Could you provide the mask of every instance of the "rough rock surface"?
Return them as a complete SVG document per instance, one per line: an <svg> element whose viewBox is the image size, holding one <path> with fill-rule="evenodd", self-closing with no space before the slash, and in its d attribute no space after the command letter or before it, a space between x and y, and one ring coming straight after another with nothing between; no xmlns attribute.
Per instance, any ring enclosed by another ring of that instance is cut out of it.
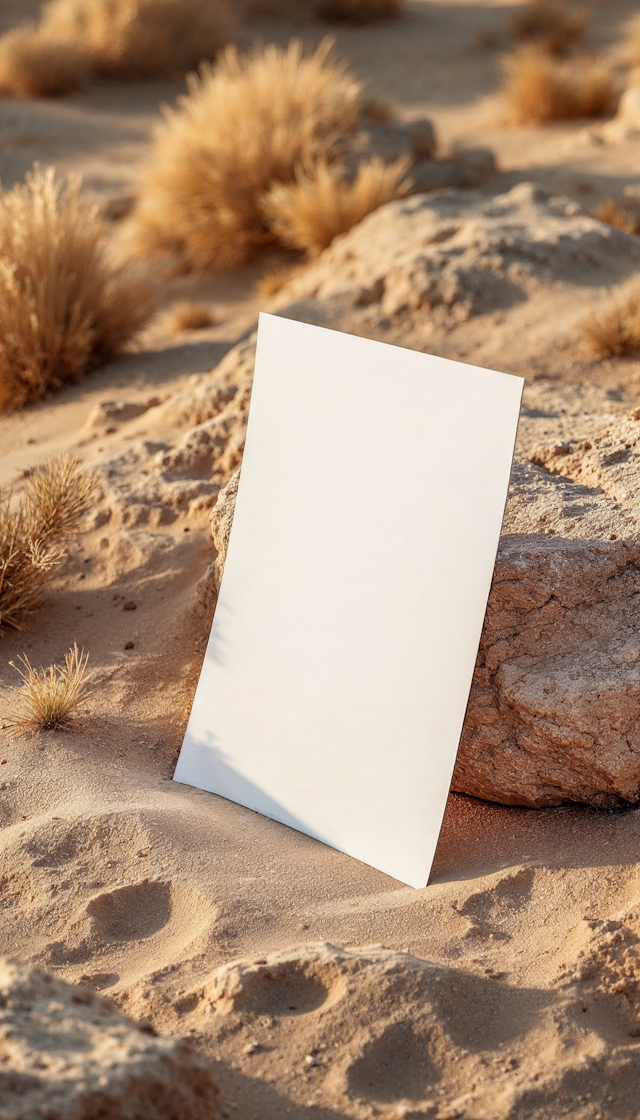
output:
<svg viewBox="0 0 640 1120"><path fill-rule="evenodd" d="M233 519L240 475L239 469L220 492L218 499L211 513L210 520L211 531L217 554L215 565L215 577L216 591L219 590L225 562Z"/></svg>
<svg viewBox="0 0 640 1120"><path fill-rule="evenodd" d="M71 985L24 965L4 959L0 963L0 1120L139 1120L214 1120L221 1115L218 1089L207 1064L182 1041L160 1037L122 1015L111 1004L88 989Z"/></svg>
<svg viewBox="0 0 640 1120"><path fill-rule="evenodd" d="M120 447L99 459L95 466L101 485L103 502L96 515L98 525L109 523L110 528L156 527L173 523L182 511L191 516L212 508L219 491L240 464L244 447L255 349L255 334L250 339L237 345L212 373L194 377L190 386L161 404L144 411L143 417L147 438L132 441L126 449ZM166 427L178 428L178 433L169 442L166 437ZM157 431L160 438L148 438Z"/></svg>
<svg viewBox="0 0 640 1120"><path fill-rule="evenodd" d="M398 200L376 210L348 233L336 239L323 255L289 284L276 303L289 317L296 317L296 303L304 302L299 317L307 317L315 310L318 322L380 337L391 328L405 343L413 330L426 337L435 330L448 330L481 314L507 311L548 289L570 284L574 318L576 314L576 290L617 282L635 271L640 263L640 240L582 213L578 204L564 196L554 196L534 183L521 183L506 193L488 198L472 191L448 189Z"/></svg>
<svg viewBox="0 0 640 1120"><path fill-rule="evenodd" d="M640 410L591 437L532 447L531 462L516 459L496 566L452 788L506 804L541 806L572 800L603 806L621 799L633 802L640 796L640 446ZM237 489L237 475L219 497L212 516L218 586L223 567Z"/></svg>
<svg viewBox="0 0 640 1120"><path fill-rule="evenodd" d="M575 1099L594 1101L583 1113L594 1117L604 1096L615 1092L617 1116L633 1116L638 1073L637 918L627 913L619 920L584 920L575 931L561 970L545 990L511 986L503 974L475 959L473 970L434 963L376 945L344 950L324 942L231 962L221 967L193 998L212 1009L211 1030L227 1060L252 1069L286 1052L294 1062L311 1098L334 1104L336 1116L348 1100L350 1113L364 1119L374 1111L386 1120L488 1118L495 1120L575 1114ZM536 872L522 867L495 878L491 887L453 904L449 919L453 940L487 938L504 943L510 939L500 928L506 913L525 908ZM601 1031L616 1032L617 1045L605 1056ZM276 1060L269 1064L269 1082L278 1077ZM492 1050L493 1070L487 1070L487 1050Z"/></svg>

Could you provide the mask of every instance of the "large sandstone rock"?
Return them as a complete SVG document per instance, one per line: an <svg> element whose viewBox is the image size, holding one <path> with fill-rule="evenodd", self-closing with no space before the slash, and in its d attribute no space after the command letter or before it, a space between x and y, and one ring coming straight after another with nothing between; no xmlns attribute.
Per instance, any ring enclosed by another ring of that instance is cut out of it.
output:
<svg viewBox="0 0 640 1120"><path fill-rule="evenodd" d="M516 459L495 572L453 782L453 789L503 803L534 806L553 805L569 800L604 806L623 800L637 802L640 792L640 410L588 438L532 447L531 462ZM237 487L237 475L220 495L212 516L217 550L216 579L222 574ZM473 562L472 541L468 561Z"/></svg>
<svg viewBox="0 0 640 1120"><path fill-rule="evenodd" d="M218 1088L207 1064L183 1042L156 1036L124 1016L109 1003L87 989L67 984L20 963L0 960L0 1120L179 1120L216 1120L221 1114Z"/></svg>

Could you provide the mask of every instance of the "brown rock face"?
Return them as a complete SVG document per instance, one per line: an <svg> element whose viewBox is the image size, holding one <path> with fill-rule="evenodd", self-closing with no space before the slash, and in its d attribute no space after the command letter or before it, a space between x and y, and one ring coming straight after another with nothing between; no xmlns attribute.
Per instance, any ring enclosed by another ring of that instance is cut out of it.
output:
<svg viewBox="0 0 640 1120"><path fill-rule="evenodd" d="M640 794L640 433L640 420L633 414L589 438L534 447L530 455L536 465L516 460L506 515L452 788L497 802L538 807L576 801L600 806L637 801ZM211 518L217 550L216 577L222 575L237 488L237 474L220 496Z"/></svg>
<svg viewBox="0 0 640 1120"><path fill-rule="evenodd" d="M640 783L640 543L567 540L524 535L502 538L452 788L499 802L533 806L556 805L569 800L604 806L621 799L637 801Z"/></svg>
<svg viewBox="0 0 640 1120"><path fill-rule="evenodd" d="M30 967L0 959L0 1120L142 1120L214 1120L221 1115L218 1088L207 1065L181 1041L153 1036L89 990L59 981Z"/></svg>

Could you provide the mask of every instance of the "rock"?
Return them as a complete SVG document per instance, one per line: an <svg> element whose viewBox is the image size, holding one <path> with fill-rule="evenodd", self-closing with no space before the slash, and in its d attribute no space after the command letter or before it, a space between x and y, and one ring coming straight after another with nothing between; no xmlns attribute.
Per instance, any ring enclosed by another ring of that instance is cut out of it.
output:
<svg viewBox="0 0 640 1120"><path fill-rule="evenodd" d="M3 959L0 966L0 1120L134 1120L214 1120L222 1115L218 1088L207 1064L182 1041L152 1035L147 1027L137 1024L88 989L68 984L27 966Z"/></svg>
<svg viewBox="0 0 640 1120"><path fill-rule="evenodd" d="M219 590L225 562L234 512L240 474L239 469L220 492L210 516L211 532L217 552L217 557L215 563L214 578L217 592Z"/></svg>
<svg viewBox="0 0 640 1120"><path fill-rule="evenodd" d="M521 183L507 192L488 199L472 191L447 189L397 200L376 210L333 244L280 292L274 306L285 314L297 317L296 306L312 299L317 307L316 318L331 326L380 337L391 327L406 341L412 331L425 340L437 330L445 332L477 315L509 310L534 299L549 298L550 289L571 291L571 306L576 307L576 288L617 282L640 267L640 240L581 213L572 199L554 195L533 183ZM299 317L311 312L308 302ZM363 292L374 294L363 303ZM417 174L420 163L408 174Z"/></svg>
<svg viewBox="0 0 640 1120"><path fill-rule="evenodd" d="M125 422L143 415L148 409L158 405L158 398L152 398L146 402L132 402L124 400L98 402L92 410L86 422L86 426L91 429L99 429Z"/></svg>
<svg viewBox="0 0 640 1120"><path fill-rule="evenodd" d="M372 125L356 134L349 142L345 163L349 170L354 171L360 161L378 157L390 163L404 155L409 155L416 159L431 158L435 155L437 144L435 130L430 120L425 118L407 122L403 122L394 120Z"/></svg>
<svg viewBox="0 0 640 1120"><path fill-rule="evenodd" d="M592 437L531 448L532 463L516 459L488 607L452 786L455 790L503 803L537 807L575 801L600 806L637 801L640 795L640 420L633 414ZM211 520L217 551L216 580L222 576L237 489L238 474L219 496Z"/></svg>
<svg viewBox="0 0 640 1120"><path fill-rule="evenodd" d="M601 126L599 130L601 137L610 142L622 142L640 137L640 87L630 87L624 91L620 99L615 117Z"/></svg>
<svg viewBox="0 0 640 1120"><path fill-rule="evenodd" d="M422 159L413 164L406 176L408 184L407 195L422 194L442 188L464 188L477 186L486 179L497 172L497 165L493 153L488 149L474 149L458 153L447 159Z"/></svg>

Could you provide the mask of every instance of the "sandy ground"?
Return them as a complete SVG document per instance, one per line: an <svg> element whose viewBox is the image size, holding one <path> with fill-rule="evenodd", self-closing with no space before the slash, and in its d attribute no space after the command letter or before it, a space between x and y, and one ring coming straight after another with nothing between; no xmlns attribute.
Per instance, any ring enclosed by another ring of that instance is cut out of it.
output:
<svg viewBox="0 0 640 1120"><path fill-rule="evenodd" d="M35 962L70 980L85 980L162 1030L191 1037L215 1062L228 1112L250 1118L398 1115L397 1101L425 1101L421 1115L478 1117L634 1117L638 1112L637 1020L620 978L634 971L640 901L640 817L635 810L603 813L573 806L541 811L512 809L451 795L429 887L416 892L312 840L227 802L170 782L195 687L211 618L196 602L196 584L214 557L204 510L145 530L95 525L73 546L69 562L24 634L7 634L0 643L2 702L16 677L8 662L24 652L37 665L60 659L74 639L91 653L92 687L81 731L20 740L4 728L0 750L0 951ZM499 128L495 52L478 46L477 31L500 31L513 5L420 2L401 23L364 29L335 29L338 45L377 92L396 99L401 116L432 116L445 149L452 142L493 147L501 167L498 188L532 177L585 203L637 183L638 143L594 145L584 140L584 122L541 129ZM100 400L164 398L213 365L250 329L262 305L255 285L268 260L231 273L198 279L155 276L161 307L137 350L21 415L0 417L0 483L19 485L20 472L62 449L78 448L89 465L146 433L143 420L109 435L90 429L86 421ZM235 957L256 957L321 940L352 947L379 944L442 966L459 1008L439 1020L454 1040L429 1088L420 1079L421 1047L392 1037L381 1022L403 1023L401 1005L411 1006L409 979L393 1012L360 999L355 983L335 1039L344 1066L342 1080L327 1075L324 1060L304 1066L305 1054L330 1044L320 1029L323 1002L333 998L328 980L321 998L303 970L298 994L283 1011L277 998L224 1019L212 1009L206 985L214 969ZM0 106L0 172L4 186L21 178L35 159L81 173L103 200L134 194L161 104L180 92L178 82L98 87L58 102L3 102ZM574 363L566 376L616 412L638 402L640 362ZM210 302L218 321L213 328L177 337L166 330L166 310L176 298L193 294ZM592 41L611 53L636 5L612 2L592 5ZM294 30L315 43L324 31L313 25L260 23L244 33L285 42ZM471 361L483 346L481 322L456 336ZM5 27L35 5L4 3L0 14ZM541 385L549 411L562 368ZM501 367L509 369L517 354L505 346ZM579 960L593 957L599 964L581 974ZM136 612L121 609L132 598Z"/></svg>

